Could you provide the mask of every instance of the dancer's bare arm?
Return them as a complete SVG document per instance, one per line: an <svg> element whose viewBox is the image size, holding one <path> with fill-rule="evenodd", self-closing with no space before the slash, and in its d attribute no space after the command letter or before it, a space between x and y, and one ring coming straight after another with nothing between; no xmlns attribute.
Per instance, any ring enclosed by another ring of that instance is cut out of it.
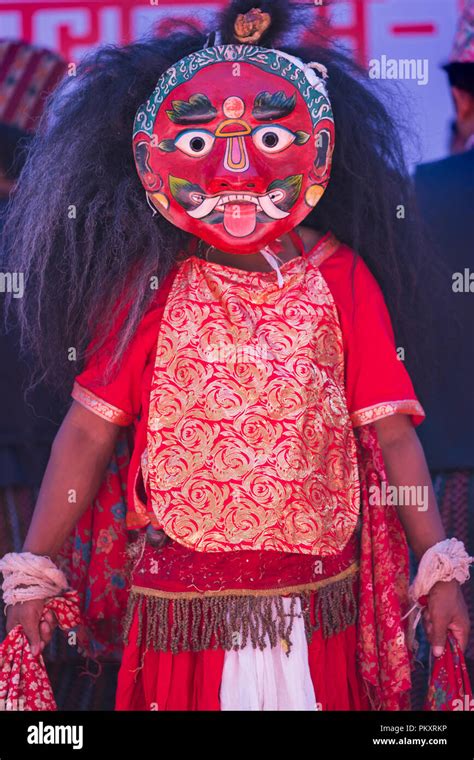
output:
<svg viewBox="0 0 474 760"><path fill-rule="evenodd" d="M94 497L99 487L113 451L120 427L100 418L74 401L55 438L30 527L22 550L41 555L47 555L54 560L75 525ZM46 622L40 624L44 601L31 601L9 607L7 613L7 631L21 622L24 628L34 652L41 651L50 639L54 625L54 616L46 612Z"/></svg>
<svg viewBox="0 0 474 760"><path fill-rule="evenodd" d="M421 444L409 417L405 415L397 414L381 420L375 423L379 440L382 450L389 483L397 487L399 493L407 492L407 486L416 497L408 503L401 503L402 499L398 501L398 513L411 547L419 561L427 549L447 537L442 524L430 475ZM424 613L425 627L435 655L441 654L445 644L448 629L453 632L463 650L467 647L470 623L467 608L458 582L454 580L449 582L437 582L430 591L428 605Z"/></svg>

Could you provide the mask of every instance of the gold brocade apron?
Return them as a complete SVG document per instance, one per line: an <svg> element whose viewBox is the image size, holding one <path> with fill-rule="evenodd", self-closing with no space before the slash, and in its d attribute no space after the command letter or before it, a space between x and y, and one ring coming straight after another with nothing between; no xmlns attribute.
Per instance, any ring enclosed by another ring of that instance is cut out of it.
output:
<svg viewBox="0 0 474 760"><path fill-rule="evenodd" d="M335 303L317 265L340 245L330 234L312 252L283 264L284 285L279 289L275 273L249 272L189 256L180 266L167 299L159 331L150 399L146 460L142 463L154 513L166 534L181 545L202 552L229 552L249 549L331 556L343 551L356 526L360 505L356 445L345 398L343 340Z"/></svg>

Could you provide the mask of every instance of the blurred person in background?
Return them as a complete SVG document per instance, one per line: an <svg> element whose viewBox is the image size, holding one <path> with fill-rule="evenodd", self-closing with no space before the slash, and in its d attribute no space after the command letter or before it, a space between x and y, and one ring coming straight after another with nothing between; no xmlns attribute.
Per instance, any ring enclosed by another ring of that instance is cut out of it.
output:
<svg viewBox="0 0 474 760"><path fill-rule="evenodd" d="M471 385L474 372L474 343L472 329L474 320L474 270L474 0L468 0L460 20L449 62L443 67L448 75L455 111L455 120L452 132L456 137L451 143L452 155L442 160L418 166L415 175L415 185L420 209L435 253L446 267L441 276L443 287L441 305L433 294L432 319L426 336L436 347L437 359L426 394L422 397L427 417L419 432L432 474L445 530L454 531L465 543L471 553L474 548L474 392ZM441 272L427 270L421 285L428 292L437 292L434 284ZM474 619L473 584L466 584L464 591L470 612L471 624ZM467 651L469 660L474 660L474 649L471 641ZM423 383L415 372L413 381Z"/></svg>
<svg viewBox="0 0 474 760"><path fill-rule="evenodd" d="M455 121L458 138L466 152L474 147L474 4L473 0L467 0L464 13L461 17L450 60L443 68L447 73L456 115Z"/></svg>

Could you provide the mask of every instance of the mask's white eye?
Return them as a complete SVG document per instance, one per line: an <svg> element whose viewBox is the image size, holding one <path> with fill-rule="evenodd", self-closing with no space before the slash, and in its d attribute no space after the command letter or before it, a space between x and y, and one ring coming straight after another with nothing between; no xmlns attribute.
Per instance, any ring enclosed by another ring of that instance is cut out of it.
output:
<svg viewBox="0 0 474 760"><path fill-rule="evenodd" d="M286 149L290 145L294 142L296 135L285 127L274 125L265 126L259 127L253 131L252 136L254 143L259 150L268 153L276 153Z"/></svg>
<svg viewBox="0 0 474 760"><path fill-rule="evenodd" d="M211 133L204 130L187 130L189 131L182 132L175 141L175 146L184 153L190 156L201 157L207 155L214 145L215 138Z"/></svg>

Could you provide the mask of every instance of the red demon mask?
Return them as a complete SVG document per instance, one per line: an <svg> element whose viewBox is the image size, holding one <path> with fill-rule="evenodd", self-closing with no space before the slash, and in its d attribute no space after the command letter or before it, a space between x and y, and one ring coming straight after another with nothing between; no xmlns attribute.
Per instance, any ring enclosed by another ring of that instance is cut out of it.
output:
<svg viewBox="0 0 474 760"><path fill-rule="evenodd" d="M150 202L169 221L223 251L243 254L256 252L301 223L321 197L328 183L334 142L334 122L323 79L299 60L277 51L244 45L227 45L206 49L183 58L161 76L152 95L139 109L135 119L133 143L136 166Z"/></svg>

